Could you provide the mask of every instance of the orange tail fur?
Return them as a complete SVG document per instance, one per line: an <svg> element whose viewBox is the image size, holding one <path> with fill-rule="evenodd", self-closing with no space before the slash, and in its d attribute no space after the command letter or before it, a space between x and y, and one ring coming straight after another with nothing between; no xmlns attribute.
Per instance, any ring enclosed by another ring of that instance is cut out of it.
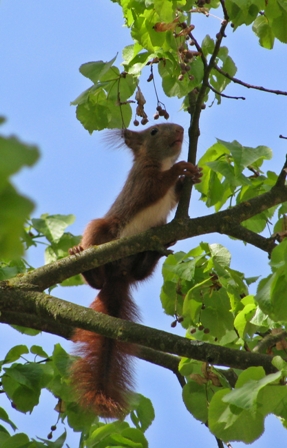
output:
<svg viewBox="0 0 287 448"><path fill-rule="evenodd" d="M93 410L97 415L108 418L120 418L124 415L128 408L129 396L132 386L131 363L130 355L135 354L132 345L104 337L88 331L77 329L73 339L79 344L79 348L76 353L82 357L74 363L72 370L72 381L81 405L85 409ZM136 306L130 296L128 279L124 278L113 278L106 282L90 307L96 311L127 320L136 320L137 316L137 311Z"/></svg>

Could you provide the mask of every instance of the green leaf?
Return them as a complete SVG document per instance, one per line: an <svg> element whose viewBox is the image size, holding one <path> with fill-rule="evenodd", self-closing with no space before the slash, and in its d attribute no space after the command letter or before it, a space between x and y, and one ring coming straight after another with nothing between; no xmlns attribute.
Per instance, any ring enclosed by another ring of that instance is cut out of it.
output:
<svg viewBox="0 0 287 448"><path fill-rule="evenodd" d="M0 157L1 161L0 172L0 192L6 185L7 179L13 174L19 171L22 167L27 166L33 166L39 157L39 151L36 146L28 145L21 142L15 137L4 137L0 136Z"/></svg>
<svg viewBox="0 0 287 448"><path fill-rule="evenodd" d="M31 220L34 228L40 233L41 233L46 237L48 241L57 243L60 239L64 233L65 229L75 221L75 215L61 215L43 215L38 219L35 218Z"/></svg>
<svg viewBox="0 0 287 448"><path fill-rule="evenodd" d="M133 428L127 428L122 431L120 435L116 433L111 435L111 439L120 447L124 447L129 448L127 447L136 448L147 448L148 446L147 440L145 438L143 434L140 430Z"/></svg>
<svg viewBox="0 0 287 448"><path fill-rule="evenodd" d="M45 387L51 378L47 373L44 366L34 363L29 363L24 365L18 364L13 364L10 368L6 368L2 380L4 389L13 402L18 411L25 412L32 411L35 406L39 403L39 399L42 387Z"/></svg>
<svg viewBox="0 0 287 448"><path fill-rule="evenodd" d="M1 445L1 448L26 448L28 443L29 443L29 439L27 435L23 433L20 433L10 437Z"/></svg>
<svg viewBox="0 0 287 448"><path fill-rule="evenodd" d="M185 96L196 87L199 85L202 80L203 76L203 64L201 58L197 57L190 63L191 69L188 73L189 76L184 76L183 80L179 80L178 78L180 74L180 68L177 59L172 59L170 55L164 61L158 64L159 73L162 78L162 86L164 91L166 95L171 97L174 96L181 98ZM190 75L192 79L189 78Z"/></svg>
<svg viewBox="0 0 287 448"><path fill-rule="evenodd" d="M65 431L58 439L53 442L50 441L50 440L39 438L38 439L44 442L44 444L43 446L50 448L63 448L66 438L67 435ZM35 447L30 447L33 448ZM41 445L42 447L42 444ZM66 447L66 444L65 445Z"/></svg>
<svg viewBox="0 0 287 448"><path fill-rule="evenodd" d="M266 314L271 316L273 313L273 309L271 299L271 294L273 285L276 278L275 274L271 275L270 275L266 278L261 280L258 285L257 292L255 298L263 312Z"/></svg>
<svg viewBox="0 0 287 448"><path fill-rule="evenodd" d="M273 320L281 322L283 321L287 321L287 304L285 298L285 293L287 285L287 278L285 270L285 265L287 258L287 240L285 239L272 251L270 263L273 273L260 281L255 298L263 312L269 316Z"/></svg>
<svg viewBox="0 0 287 448"><path fill-rule="evenodd" d="M26 345L18 345L16 346L15 346L7 353L3 362L4 364L8 364L13 362L17 360L24 354L28 354L29 352L29 351Z"/></svg>
<svg viewBox="0 0 287 448"><path fill-rule="evenodd" d="M264 430L264 417L257 409L243 410L234 405L231 405L223 401L224 397L230 393L230 389L223 389L215 393L209 405L208 420L210 431L217 437L226 442L235 440L236 441L242 441L246 443L251 443L261 436Z"/></svg>
<svg viewBox="0 0 287 448"><path fill-rule="evenodd" d="M93 62L82 65L79 71L93 81L94 85L85 91L70 104L77 105L76 113L77 117L84 127L91 133L95 130L101 130L107 128L121 128L128 125L131 119L132 113L130 104L126 102L134 92L137 85L137 79L126 73L120 74L119 69L112 65L114 59L106 63L102 61Z"/></svg>
<svg viewBox="0 0 287 448"><path fill-rule="evenodd" d="M233 24L235 29L242 24L249 25L255 20L260 10L264 10L265 5L264 0L226 0L226 6L228 13L229 17Z"/></svg>
<svg viewBox="0 0 287 448"><path fill-rule="evenodd" d="M195 186L201 193L201 198L209 207L214 205L217 212L235 193L236 189L241 186L238 196L237 203L248 199L247 194L251 197L256 196L270 190L272 186L269 179L261 176L251 179L243 173L244 169L249 168L258 171L264 160L272 158L272 151L268 148L264 146L259 146L255 148L244 147L236 141L230 143L218 139L218 143L209 148L198 164L203 168L203 176L202 181ZM254 227L260 231L264 229L268 218L274 213L274 208L269 211L263 212L250 220L247 220L244 225L249 228Z"/></svg>
<svg viewBox="0 0 287 448"><path fill-rule="evenodd" d="M14 137L4 137L0 136L0 158L1 162L0 171L0 201L1 205L0 212L0 257L5 259L18 258L23 252L23 247L20 238L23 232L24 224L35 205L28 199L19 194L14 187L9 181L9 177L19 171L22 167L27 166L29 167L35 164L39 157L39 150L34 146L24 144Z"/></svg>
<svg viewBox="0 0 287 448"><path fill-rule="evenodd" d="M131 419L135 426L143 432L145 432L151 424L155 417L154 409L151 401L147 398L139 394L135 394L133 401L135 400L135 403L133 403L133 409L130 415Z"/></svg>
<svg viewBox="0 0 287 448"><path fill-rule="evenodd" d="M48 354L44 351L42 347L37 345L33 345L32 347L31 345L30 351L31 353L41 357L44 358L48 358Z"/></svg>
<svg viewBox="0 0 287 448"><path fill-rule="evenodd" d="M235 141L231 142L231 143L218 139L218 142L222 144L225 148L229 150L233 157L234 162L235 166L235 170L240 172L246 167L255 165L258 169L262 164L264 159L269 160L272 158L272 150L265 146L259 146L255 148L247 147L242 146L239 142Z"/></svg>
<svg viewBox="0 0 287 448"><path fill-rule="evenodd" d="M83 64L80 66L79 70L81 74L88 78L95 84L107 73L112 66L115 61L117 57L117 54L114 58L107 62L99 61L91 62Z"/></svg>
<svg viewBox="0 0 287 448"><path fill-rule="evenodd" d="M211 255L214 261L223 267L229 267L230 265L231 259L231 255L227 248L226 248L220 244L210 244L209 246Z"/></svg>
<svg viewBox="0 0 287 448"><path fill-rule="evenodd" d="M271 26L269 21L266 17L265 15L259 15L255 20L253 24L252 29L259 38L259 42L261 46L267 49L272 49L274 45L274 41L275 37Z"/></svg>
<svg viewBox="0 0 287 448"><path fill-rule="evenodd" d="M160 20L168 23L172 21L175 17L176 10L174 2L163 0L153 0L154 9L158 14Z"/></svg>
<svg viewBox="0 0 287 448"><path fill-rule="evenodd" d="M202 45L201 45L204 55L206 56L213 53L215 44L213 39L208 35L206 35L202 42Z"/></svg>
<svg viewBox="0 0 287 448"><path fill-rule="evenodd" d="M11 325L15 330L22 334L25 334L31 336L35 336L41 333L41 331L33 329L32 329L25 327L13 325Z"/></svg>
<svg viewBox="0 0 287 448"><path fill-rule="evenodd" d="M10 420L8 415L5 410L1 407L0 408L0 419L9 424L14 431L17 429L17 426Z"/></svg>
<svg viewBox="0 0 287 448"><path fill-rule="evenodd" d="M245 306L243 310L238 313L234 321L234 326L238 332L239 336L243 338L245 337L248 332L249 328L249 323L255 314L257 308L255 304L249 304Z"/></svg>
<svg viewBox="0 0 287 448"><path fill-rule="evenodd" d="M185 405L188 410L193 416L193 417L202 422L206 424L208 417L208 404L209 400L213 394L210 394L210 387L207 391L206 385L199 384L194 381L189 381L183 388L183 400Z"/></svg>
<svg viewBox="0 0 287 448"><path fill-rule="evenodd" d="M273 374L265 375L264 369L261 367L250 367L241 373L236 384L235 389L228 394L224 396L223 401L230 404L242 409L248 410L252 408L256 403L257 398L260 390L268 385L273 383L281 378L281 372L277 372Z"/></svg>
<svg viewBox="0 0 287 448"><path fill-rule="evenodd" d="M272 30L274 33L275 37L279 40L284 43L287 43L287 31L286 27L287 19L286 2L282 1L278 1L278 4L281 14L273 19L272 24Z"/></svg>
<svg viewBox="0 0 287 448"><path fill-rule="evenodd" d="M92 447L93 446L97 446L97 448L104 448L108 446L111 441L110 436L115 434L118 433L120 434L121 432L129 427L128 423L124 422L117 421L115 422L99 426L92 432L90 437L87 441L87 443L90 442Z"/></svg>
<svg viewBox="0 0 287 448"><path fill-rule="evenodd" d="M68 232L65 232L56 242L52 242L50 246L48 246L45 250L45 264L56 261L68 255L69 255L69 249L72 247L76 246L80 243L81 239L81 236L75 236Z"/></svg>
<svg viewBox="0 0 287 448"><path fill-rule="evenodd" d="M69 372L71 364L71 358L66 351L62 348L60 344L55 344L53 353L52 358L55 366L58 371L64 378L69 377Z"/></svg>
<svg viewBox="0 0 287 448"><path fill-rule="evenodd" d="M61 396L62 399L65 399L66 408L65 409L65 413L67 416L68 423L70 427L74 429L74 431L87 431L87 432L91 429L91 425L98 421L98 419L93 412L87 412L82 409L76 402L72 401L69 402L69 400L73 400L73 395L67 389L67 396L64 390L64 394L62 393L64 389L63 384L61 386L62 388L57 387L57 389L54 389L55 381L51 389L49 383L49 389L53 393L57 392L58 396Z"/></svg>
<svg viewBox="0 0 287 448"><path fill-rule="evenodd" d="M34 207L34 204L28 199L20 195L11 184L7 182L0 192L0 201L1 205L0 212L0 257L4 259L14 259L20 256L23 252L23 247L20 238L22 236L24 224Z"/></svg>
<svg viewBox="0 0 287 448"><path fill-rule="evenodd" d="M133 26L131 33L131 37L141 45L145 49L152 53L153 53L156 47L162 47L166 38L165 33L161 33L154 31L154 24L160 21L158 14L153 10L145 10L143 14L136 16L134 21Z"/></svg>

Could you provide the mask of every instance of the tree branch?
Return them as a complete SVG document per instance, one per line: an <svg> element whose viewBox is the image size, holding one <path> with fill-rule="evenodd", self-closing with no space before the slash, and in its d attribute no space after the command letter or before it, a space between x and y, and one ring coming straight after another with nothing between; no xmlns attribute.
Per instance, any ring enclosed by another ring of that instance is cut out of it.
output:
<svg viewBox="0 0 287 448"><path fill-rule="evenodd" d="M192 341L186 338L182 337L134 323L115 318L69 302L64 301L44 293L17 287L8 287L3 281L0 286L0 312L9 312L12 308L14 313L33 316L46 322L53 322L55 326L60 324L66 326L72 325L74 327L96 332L106 337L137 344L141 346L150 348L167 353L190 358L216 365L242 369L252 366L262 366L267 373L275 371L271 356L232 349L198 341Z"/></svg>
<svg viewBox="0 0 287 448"><path fill-rule="evenodd" d="M278 95L282 95L286 96L287 95L287 91L276 90L272 89L265 88L261 86L252 85L242 81L237 78L233 77L223 70L216 64L214 64L214 69L215 69L221 74L232 81L233 82L241 85L249 89L253 89L266 92L268 93L272 93Z"/></svg>
<svg viewBox="0 0 287 448"><path fill-rule="evenodd" d="M247 98L243 97L239 97L227 95L221 92L220 92L213 87L209 84L209 88L216 94L224 98L231 99L240 100L238 99L244 100Z"/></svg>
<svg viewBox="0 0 287 448"><path fill-rule="evenodd" d="M206 92L209 87L209 79L210 73L214 66L216 58L220 49L221 43L224 36L228 21L224 20L221 25L219 33L216 36L216 43L208 64L202 50L196 40L195 42L197 50L201 52L201 56L204 67L204 74L201 87L198 92L195 90L189 93L190 116L189 139L189 146L188 161L196 165L196 160L198 141L200 134L199 122ZM176 218L181 219L188 217L188 211L193 182L190 179L186 178L184 182L180 200L176 213Z"/></svg>
<svg viewBox="0 0 287 448"><path fill-rule="evenodd" d="M254 347L253 352L258 353L262 353L266 351L268 349L274 346L274 345L287 337L287 333L285 330L281 330L283 331L280 331L276 334L273 333L266 336Z"/></svg>
<svg viewBox="0 0 287 448"><path fill-rule="evenodd" d="M274 237L266 238L240 225L238 225L229 230L229 236L236 238L252 245L270 254L276 246L275 239Z"/></svg>
<svg viewBox="0 0 287 448"><path fill-rule="evenodd" d="M19 286L27 283L34 286L35 291L41 291L72 276L115 260L147 250L155 250L167 254L164 245L176 240L181 240L204 234L216 233L225 234L245 241L269 253L276 246L272 238L267 239L250 231L239 225L242 222L269 208L281 203L287 201L287 189L281 180L268 192L241 203L229 209L205 216L191 219L175 219L170 223L141 233L132 237L119 239L99 246L91 247L79 254L70 256L16 277L8 281L9 285ZM285 164L281 172L286 176Z"/></svg>

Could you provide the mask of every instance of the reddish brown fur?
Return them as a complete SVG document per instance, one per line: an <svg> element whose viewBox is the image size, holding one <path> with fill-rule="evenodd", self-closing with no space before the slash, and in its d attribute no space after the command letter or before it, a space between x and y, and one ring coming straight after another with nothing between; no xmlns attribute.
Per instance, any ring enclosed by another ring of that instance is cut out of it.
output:
<svg viewBox="0 0 287 448"><path fill-rule="evenodd" d="M107 418L118 418L122 417L128 406L128 400L130 391L132 386L131 375L130 355L136 353L131 345L126 344L106 338L94 333L77 329L73 340L79 343L78 353L82 357L73 365L72 375L72 379L82 407L92 410L97 414ZM134 320L137 316L137 312L134 304L129 296L128 285L126 282L117 281L103 287L95 301L91 304L91 308L96 311L101 312L128 320ZM123 297L126 299L121 303Z"/></svg>
<svg viewBox="0 0 287 448"><path fill-rule="evenodd" d="M195 184L200 181L201 171L190 163L184 161L175 163L181 149L183 130L181 126L173 124L163 124L138 132L127 130L123 132L126 145L132 149L134 156L134 163L122 190L104 218L91 221L86 229L80 246L70 250L71 255L92 245L98 245L121 237L130 235L165 223L168 213L177 203L182 182L182 176L190 176ZM128 399L132 384L131 376L130 355L135 353L132 345L105 338L94 333L77 329L73 340L78 343L81 357L74 365L72 372L72 379L81 404L84 408L93 409L99 416L115 418L122 417L128 409ZM138 281L143 280L151 274L161 255L154 251L146 251L82 273L86 280L93 288L102 289L91 306L94 310L127 320L135 320L137 316L136 307L130 296L130 287Z"/></svg>

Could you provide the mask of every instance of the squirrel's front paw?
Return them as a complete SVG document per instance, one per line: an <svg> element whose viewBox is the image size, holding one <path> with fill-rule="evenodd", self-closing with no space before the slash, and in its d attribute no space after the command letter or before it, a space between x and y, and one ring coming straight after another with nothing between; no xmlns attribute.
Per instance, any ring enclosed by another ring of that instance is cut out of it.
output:
<svg viewBox="0 0 287 448"><path fill-rule="evenodd" d="M202 168L194 165L192 163L188 162L189 166L187 169L187 173L185 175L192 178L193 183L199 183L201 182L201 178L203 174L202 172Z"/></svg>
<svg viewBox="0 0 287 448"><path fill-rule="evenodd" d="M201 181L202 173L202 168L196 166L190 162L182 161L178 162L174 165L174 166L178 173L182 176L186 176L191 178L193 182L194 183L198 183Z"/></svg>
<svg viewBox="0 0 287 448"><path fill-rule="evenodd" d="M85 249L80 245L76 246L75 246L69 249L68 251L70 255L76 255L82 252Z"/></svg>

